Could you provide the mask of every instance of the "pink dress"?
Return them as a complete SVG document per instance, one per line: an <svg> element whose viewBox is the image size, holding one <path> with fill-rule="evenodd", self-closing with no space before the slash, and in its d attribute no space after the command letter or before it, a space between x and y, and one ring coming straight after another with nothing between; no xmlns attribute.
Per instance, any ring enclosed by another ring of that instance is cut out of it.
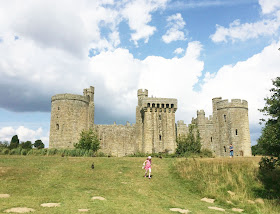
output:
<svg viewBox="0 0 280 214"><path fill-rule="evenodd" d="M146 160L146 164L144 168L145 170L149 170L147 169L151 168L151 161L150 160Z"/></svg>

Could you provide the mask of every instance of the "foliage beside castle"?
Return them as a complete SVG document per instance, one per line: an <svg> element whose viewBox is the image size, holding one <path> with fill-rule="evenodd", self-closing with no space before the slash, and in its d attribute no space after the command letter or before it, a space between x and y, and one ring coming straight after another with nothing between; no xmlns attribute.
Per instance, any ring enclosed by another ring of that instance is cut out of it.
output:
<svg viewBox="0 0 280 214"><path fill-rule="evenodd" d="M177 109L177 99L148 97L148 90L138 89L138 104L136 107L136 124L116 125L117 124L108 125L94 125L94 86L83 90L83 95L65 94L60 94L52 96L49 148L73 148L75 143L79 141L81 130L92 128L95 129L98 135L102 152L116 156L124 156L138 152L151 153L165 152L174 153L176 149L176 137L188 136L189 128L182 120L175 124L175 113ZM243 100L234 99L229 102L220 98L212 98L213 112L213 116L206 117L203 110L197 111L197 117L190 122L195 125L200 132L202 147L212 150L217 156L229 156L228 145L233 144L236 156L251 156L251 147L248 114L248 102Z"/></svg>

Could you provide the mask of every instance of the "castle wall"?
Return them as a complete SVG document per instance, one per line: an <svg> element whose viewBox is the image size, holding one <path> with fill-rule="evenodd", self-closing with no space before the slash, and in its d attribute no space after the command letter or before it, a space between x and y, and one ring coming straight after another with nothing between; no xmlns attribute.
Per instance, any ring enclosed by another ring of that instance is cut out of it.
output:
<svg viewBox="0 0 280 214"><path fill-rule="evenodd" d="M212 117L210 114L209 118L205 117L205 112L202 110L197 111L197 118L193 118L191 123L195 125L195 131L198 129L200 133L202 148L208 149L212 151L216 156L229 156L229 145L233 144L235 156L251 156L251 146L249 126L248 111L248 105L247 101L238 99L232 99L230 103L228 100L224 100L220 97L212 99L213 115ZM188 134L186 123L185 125L183 121L178 121L177 128L177 136Z"/></svg>
<svg viewBox="0 0 280 214"><path fill-rule="evenodd" d="M189 131L188 127L184 122L183 120L179 120L178 122L177 120L176 134L177 138L184 137L186 137L188 135Z"/></svg>
<svg viewBox="0 0 280 214"><path fill-rule="evenodd" d="M120 157L127 155L132 154L137 152L138 148L136 144L136 133L135 124L131 126L132 125L128 124L126 125L95 125L94 127L98 135L100 141L100 145L101 147L100 151L106 154L109 154L113 156Z"/></svg>
<svg viewBox="0 0 280 214"><path fill-rule="evenodd" d="M79 141L80 136L80 132L84 129L88 129L88 112L89 102L88 98L80 95L66 94L60 94L52 97L51 114L50 130L49 147L52 148L73 148L75 143Z"/></svg>
<svg viewBox="0 0 280 214"><path fill-rule="evenodd" d="M171 153L175 152L176 146L176 137L187 136L189 132L188 126L182 121L178 121L177 128L175 122L175 113L177 109L177 99L148 97L148 90L138 89L138 104L136 107L136 124L118 125L94 125L94 86L83 90L83 95L63 94L59 94L52 97L50 132L50 148L73 148L75 143L79 141L81 131L94 127L100 140L102 152L116 156L124 156L138 152L149 153L167 152ZM247 101L236 99L229 101L219 97L212 99L213 116L205 117L205 112L202 110L197 111L197 118L193 118L191 123L195 125L195 130L199 130L201 138L202 147L211 150L217 156L229 156L229 145L233 144L235 156L251 156L251 148L248 113L248 105Z"/></svg>

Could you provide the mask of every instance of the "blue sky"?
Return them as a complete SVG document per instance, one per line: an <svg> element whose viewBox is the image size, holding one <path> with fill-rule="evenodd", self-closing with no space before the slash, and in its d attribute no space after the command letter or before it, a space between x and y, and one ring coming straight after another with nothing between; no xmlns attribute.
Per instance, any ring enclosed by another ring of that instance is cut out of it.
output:
<svg viewBox="0 0 280 214"><path fill-rule="evenodd" d="M112 124L115 120L119 125L129 121L135 123L135 107L137 103L136 93L138 88L147 88L150 96L177 98L179 106L175 118L190 123L192 117L196 117L196 110L204 109L207 116L211 115L211 101L213 97L221 96L225 99L241 98L249 101L249 118L252 144L256 143L262 129L258 123L262 115L258 110L264 106L264 97L269 96L269 90L272 86L271 80L280 75L280 5L280 0L140 0L50 1L18 0L0 1L0 141L9 140L17 133L21 141L41 139L48 146L51 96L60 93L69 93L82 94L82 90L92 85L95 89L95 124Z"/></svg>

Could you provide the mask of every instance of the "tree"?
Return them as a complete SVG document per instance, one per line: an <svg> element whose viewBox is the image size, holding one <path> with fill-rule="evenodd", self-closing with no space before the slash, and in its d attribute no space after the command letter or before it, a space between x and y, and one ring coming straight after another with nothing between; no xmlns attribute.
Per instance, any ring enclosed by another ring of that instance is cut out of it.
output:
<svg viewBox="0 0 280 214"><path fill-rule="evenodd" d="M4 142L0 141L0 148L8 148L9 144L8 141L2 141Z"/></svg>
<svg viewBox="0 0 280 214"><path fill-rule="evenodd" d="M271 97L268 97L264 99L266 101L265 106L262 110L261 108L260 111L264 113L265 116L268 116L268 119L261 119L261 121L265 122L265 126L262 130L262 134L258 140L258 144L264 151L266 155L279 156L280 154L280 77L278 77L274 80L272 80L272 82L274 86L270 91L271 93Z"/></svg>
<svg viewBox="0 0 280 214"><path fill-rule="evenodd" d="M9 149L13 149L18 147L19 145L19 140L17 135L14 135L11 140L9 147Z"/></svg>
<svg viewBox="0 0 280 214"><path fill-rule="evenodd" d="M251 147L252 153L252 155L255 155L253 156L258 155L265 155L265 151L263 149L260 145L261 144L257 144Z"/></svg>
<svg viewBox="0 0 280 214"><path fill-rule="evenodd" d="M75 148L90 150L94 151L95 153L100 147L100 142L98 138L96 133L92 130L94 129L91 129L87 130L83 130L80 135L80 138L79 143L75 144Z"/></svg>
<svg viewBox="0 0 280 214"><path fill-rule="evenodd" d="M34 147L38 149L43 149L44 147L44 143L39 139L40 140L36 140L34 144Z"/></svg>
<svg viewBox="0 0 280 214"><path fill-rule="evenodd" d="M185 136L184 136L177 139L177 146L176 153L180 155L182 155L186 153L187 152L195 153L199 153L201 149L201 139L200 134L198 128L196 131L196 137L194 134L194 130L195 126L194 125L190 125L189 128L189 133L186 138Z"/></svg>
<svg viewBox="0 0 280 214"><path fill-rule="evenodd" d="M22 142L20 145L22 149L29 149L27 150L32 149L32 145L31 141L25 141L27 142Z"/></svg>

